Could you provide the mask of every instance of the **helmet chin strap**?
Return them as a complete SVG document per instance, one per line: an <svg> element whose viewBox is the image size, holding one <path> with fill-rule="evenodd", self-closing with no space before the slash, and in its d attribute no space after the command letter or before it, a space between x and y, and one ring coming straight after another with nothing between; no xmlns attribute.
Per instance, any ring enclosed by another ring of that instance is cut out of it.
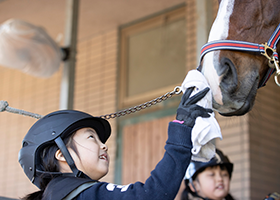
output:
<svg viewBox="0 0 280 200"><path fill-rule="evenodd" d="M191 179L190 177L189 181L195 191L194 190L196 197L198 197L204 200L210 200L212 199L202 197L199 195L198 194L198 193L193 183L192 177Z"/></svg>
<svg viewBox="0 0 280 200"><path fill-rule="evenodd" d="M62 137L59 137L55 139L55 142L61 151L68 164L72 171L76 178L77 177L82 177L80 176L84 173L80 171L79 171L76 166L73 159L70 154L62 139L60 138Z"/></svg>

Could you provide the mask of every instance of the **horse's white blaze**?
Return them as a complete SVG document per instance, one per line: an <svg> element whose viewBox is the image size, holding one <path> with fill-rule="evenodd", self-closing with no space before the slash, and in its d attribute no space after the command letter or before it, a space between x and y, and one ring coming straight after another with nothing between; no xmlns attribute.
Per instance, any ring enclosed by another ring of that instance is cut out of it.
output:
<svg viewBox="0 0 280 200"><path fill-rule="evenodd" d="M214 55L218 53L219 52L210 52L207 54L207 58L206 61L204 56L203 72L202 70L202 72L206 78L211 89L213 97L217 103L221 105L223 104L222 99L222 94L219 86L220 80L220 78L216 72L213 65L214 65L214 59L218 57ZM208 60L212 60L213 62L208 62ZM205 68L205 63L207 63L207 65Z"/></svg>
<svg viewBox="0 0 280 200"><path fill-rule="evenodd" d="M209 35L208 42L225 39L228 35L229 25L229 20L230 16L232 13L234 5L234 0L222 0L220 4L217 16L213 24ZM219 86L220 80L221 79L218 74L214 66L218 66L219 64L218 58L219 56L219 51L213 51L215 52L210 52L205 55L203 59L204 61L203 60L202 72L206 78L210 86L212 91L213 97L217 103L221 105L223 104L222 99L222 94Z"/></svg>
<svg viewBox="0 0 280 200"><path fill-rule="evenodd" d="M224 39L228 36L229 24L229 20L231 13L232 15L234 4L234 0L222 0L220 4L217 16L211 28L211 30L209 34L208 42L210 42L216 40L220 40Z"/></svg>

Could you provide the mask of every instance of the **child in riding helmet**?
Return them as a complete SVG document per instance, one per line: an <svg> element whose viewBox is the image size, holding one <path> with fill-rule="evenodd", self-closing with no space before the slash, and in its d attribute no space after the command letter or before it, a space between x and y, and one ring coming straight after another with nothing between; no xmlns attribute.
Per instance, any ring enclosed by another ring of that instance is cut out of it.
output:
<svg viewBox="0 0 280 200"><path fill-rule="evenodd" d="M229 161L228 157L223 154L219 149L216 149L216 153L214 157L208 162L204 162L192 161L191 162L187 169L185 177L185 185L186 187L182 193L181 200L189 200L189 194L196 199L211 200L235 200L229 193L230 181L233 169L233 164Z"/></svg>
<svg viewBox="0 0 280 200"><path fill-rule="evenodd" d="M107 120L101 118L95 117L83 112L71 110L64 110L53 112L38 120L30 129L23 140L21 149L19 153L19 162L27 176L40 190L26 196L22 199L31 200L39 199L48 200L75 199L80 200L98 199L107 200L121 199L125 200L138 199L152 200L174 199L178 191L186 170L191 158L191 131L195 120L198 116L203 117L209 117L212 110L203 108L197 105L196 102L203 98L209 90L209 87L191 97L190 96L194 88L193 87L186 90L179 105L175 122L169 122L168 134L169 136L165 147L166 151L162 159L151 173L151 176L143 183L138 182L124 186L98 181L108 173L109 163L108 149L105 143L111 134L111 130L110 125Z"/></svg>

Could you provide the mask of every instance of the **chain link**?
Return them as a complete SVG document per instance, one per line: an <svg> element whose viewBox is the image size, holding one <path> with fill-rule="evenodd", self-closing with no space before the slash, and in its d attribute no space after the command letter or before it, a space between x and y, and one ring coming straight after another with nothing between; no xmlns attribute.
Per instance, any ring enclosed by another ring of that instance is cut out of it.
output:
<svg viewBox="0 0 280 200"><path fill-rule="evenodd" d="M136 106L130 108L115 112L110 114L102 115L100 117L109 120L107 119L112 119L118 117L124 116L129 114L134 113L143 109L150 107L159 103L166 100L166 99L171 98L174 94L179 95L182 91L180 87L181 86L176 86L172 92L168 92L165 94L152 100Z"/></svg>

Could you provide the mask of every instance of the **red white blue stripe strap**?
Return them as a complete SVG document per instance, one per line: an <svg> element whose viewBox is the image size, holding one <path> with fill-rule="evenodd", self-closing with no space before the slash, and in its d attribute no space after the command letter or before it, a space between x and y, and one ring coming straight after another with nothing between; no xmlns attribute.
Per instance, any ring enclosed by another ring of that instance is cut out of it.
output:
<svg viewBox="0 0 280 200"><path fill-rule="evenodd" d="M267 43L268 45L269 46L274 49L276 49L277 44L280 38L280 23L278 26L271 37L270 38Z"/></svg>
<svg viewBox="0 0 280 200"><path fill-rule="evenodd" d="M200 62L201 62L204 55L209 52L217 50L231 50L240 51L251 52L261 54L265 54L266 48L264 44L259 44L241 41L231 40L216 40L218 41L213 41L206 44L201 48ZM271 48L273 51L272 57L274 57L278 62L278 54L276 51L276 47L278 42L280 38L280 23L270 38L267 43L267 46ZM267 73L259 83L259 87L261 87L265 85L271 75L275 72L275 68L269 68L268 72Z"/></svg>
<svg viewBox="0 0 280 200"><path fill-rule="evenodd" d="M211 42L210 42L204 45L201 49L200 61L202 60L203 56L207 53L211 51L220 50L227 50L246 51L260 53L264 53L265 51L264 45L260 44L253 43L240 41L230 40L219 40Z"/></svg>

